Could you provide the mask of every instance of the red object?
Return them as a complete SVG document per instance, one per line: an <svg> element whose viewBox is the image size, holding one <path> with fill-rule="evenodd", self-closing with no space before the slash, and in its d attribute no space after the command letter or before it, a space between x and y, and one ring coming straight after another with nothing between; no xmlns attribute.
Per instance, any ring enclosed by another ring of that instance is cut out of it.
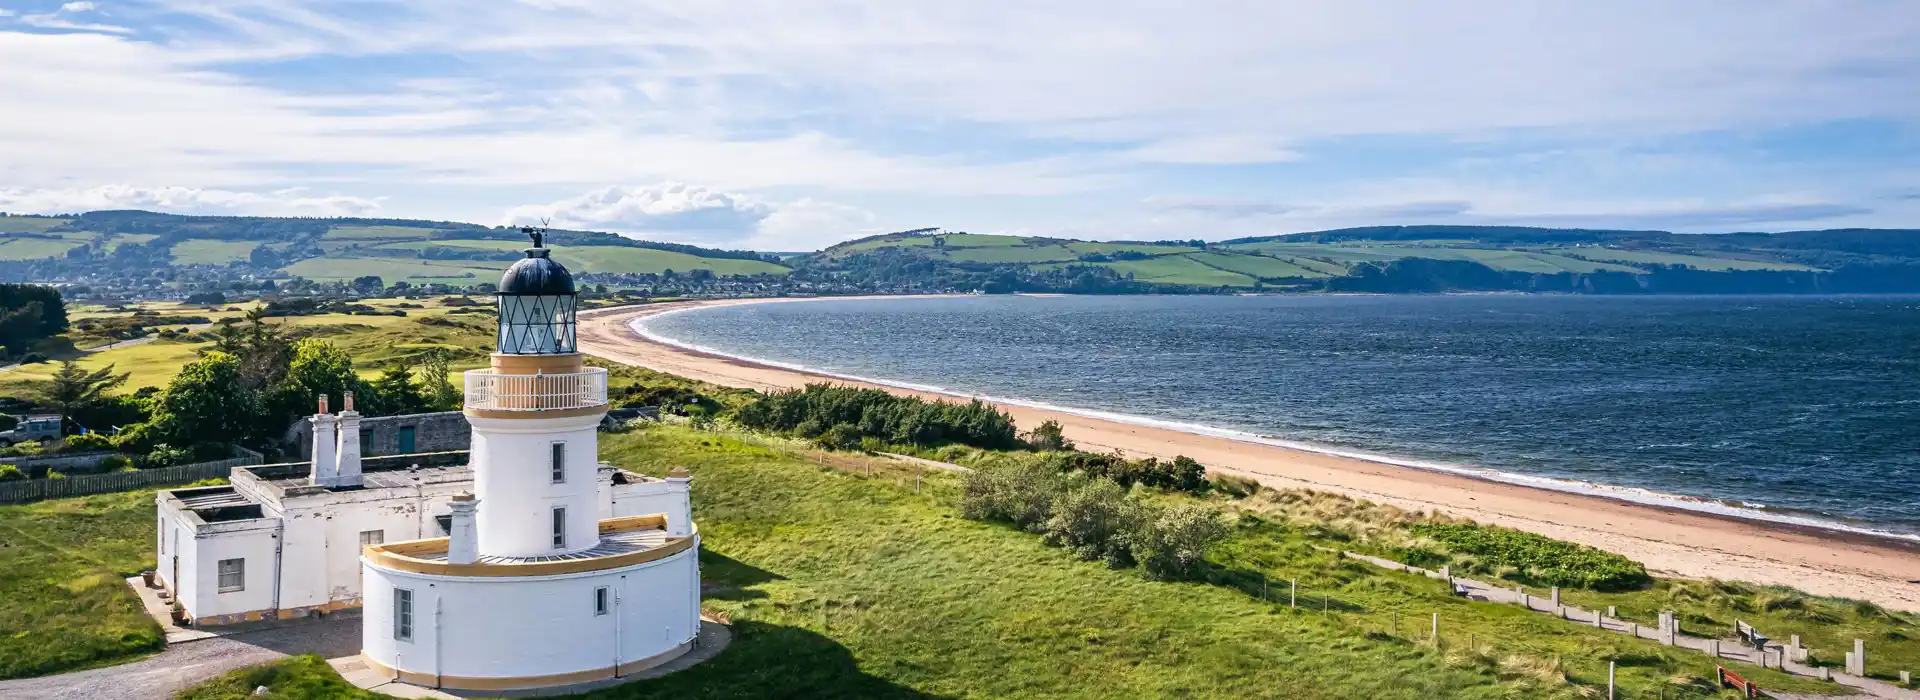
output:
<svg viewBox="0 0 1920 700"><path fill-rule="evenodd" d="M1757 684L1724 667L1716 667L1719 680L1722 685L1742 691L1744 697L1751 698L1759 697L1760 689Z"/></svg>

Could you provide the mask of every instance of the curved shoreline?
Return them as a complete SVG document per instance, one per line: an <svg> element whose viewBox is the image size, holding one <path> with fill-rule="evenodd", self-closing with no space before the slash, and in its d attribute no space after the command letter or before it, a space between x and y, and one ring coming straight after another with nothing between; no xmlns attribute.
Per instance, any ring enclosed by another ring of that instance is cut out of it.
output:
<svg viewBox="0 0 1920 700"><path fill-rule="evenodd" d="M1538 483L1547 479L1418 464L1397 464L1377 456L1323 449L1209 426L1174 425L1144 417L980 396L1011 414L1021 426L1057 419L1071 438L1089 448L1138 456L1191 456L1214 469L1251 476L1273 487L1331 491L1411 509L1435 510L1599 547L1635 558L1655 570L1686 576L1722 578L1791 586L1817 594L1862 599L1909 610L1920 610L1920 542L1782 518L1760 519L1723 505L1726 512L1659 502L1668 495L1649 492L1637 499L1615 487L1566 488L1581 482ZM815 300L786 298L678 302L582 312L580 336L583 351L618 361L729 386L762 389L790 388L825 380L935 399L976 398L966 393L844 375L730 355L657 336L646 337L626 326L637 320L665 313L724 305Z"/></svg>
<svg viewBox="0 0 1920 700"><path fill-rule="evenodd" d="M1527 487L1622 501L1643 505L1844 534L1882 538L1920 547L1920 535L1872 529L1811 515L1796 515L1762 504L1735 504L1720 500L1567 478L1508 472L1494 469L1426 461L1363 451L1311 444L1219 426L964 391L933 385L835 372L793 363L742 355L661 335L647 328L645 321L709 307L696 304L637 317L626 325L643 340L710 357L792 371L818 377L995 404L1066 413L1087 418L1176 431L1294 450Z"/></svg>

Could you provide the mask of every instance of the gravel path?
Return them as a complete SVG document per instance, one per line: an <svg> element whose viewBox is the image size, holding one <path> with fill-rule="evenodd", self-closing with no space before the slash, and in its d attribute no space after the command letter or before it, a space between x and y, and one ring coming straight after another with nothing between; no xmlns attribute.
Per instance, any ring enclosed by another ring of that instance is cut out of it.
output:
<svg viewBox="0 0 1920 700"><path fill-rule="evenodd" d="M326 658L354 655L360 647L360 617L353 614L302 624L175 644L158 654L138 662L53 676L0 681L0 698L11 700L125 700L169 698L180 690L226 672L296 654L317 653Z"/></svg>

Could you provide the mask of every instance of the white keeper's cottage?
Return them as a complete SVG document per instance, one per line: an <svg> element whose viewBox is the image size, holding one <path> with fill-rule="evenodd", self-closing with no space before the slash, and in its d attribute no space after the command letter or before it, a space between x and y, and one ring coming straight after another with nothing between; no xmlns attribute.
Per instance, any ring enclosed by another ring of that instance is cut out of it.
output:
<svg viewBox="0 0 1920 700"><path fill-rule="evenodd" d="M359 416L346 396L340 414L329 414L325 396L311 420L312 462L305 474L274 466L235 468L229 485L159 492L158 578L198 625L296 616L355 607L363 608L363 658L371 668L416 685L475 690L513 689L571 684L617 677L662 663L689 650L699 629L698 533L691 519L688 474L677 469L664 480L633 475L597 462L597 429L607 409L607 371L585 367L575 345L575 285L568 270L549 257L537 230L527 256L506 271L500 285L497 347L489 369L467 371L464 414L472 429L469 465L417 466L405 456L362 460Z"/></svg>

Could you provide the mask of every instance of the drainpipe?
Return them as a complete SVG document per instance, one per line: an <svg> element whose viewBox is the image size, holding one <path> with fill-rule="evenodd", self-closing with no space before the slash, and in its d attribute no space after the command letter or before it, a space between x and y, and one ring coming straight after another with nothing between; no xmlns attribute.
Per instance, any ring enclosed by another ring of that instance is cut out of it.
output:
<svg viewBox="0 0 1920 700"><path fill-rule="evenodd" d="M284 532L285 520L283 512L282 517L276 519L276 531L274 537L276 541L273 569L272 608L274 619L278 619L282 595L281 589L284 543Z"/></svg>
<svg viewBox="0 0 1920 700"><path fill-rule="evenodd" d="M441 604L442 598L437 592L435 596L434 625L434 652L435 688L443 686L442 666L442 653L441 616L442 608Z"/></svg>
<svg viewBox="0 0 1920 700"><path fill-rule="evenodd" d="M613 608L615 632L615 638L613 646L615 652L614 659L614 677L619 678L623 658L623 653L621 648L622 636L622 620L623 614L621 610L622 593L627 576L623 575L619 578L620 584L613 592Z"/></svg>

